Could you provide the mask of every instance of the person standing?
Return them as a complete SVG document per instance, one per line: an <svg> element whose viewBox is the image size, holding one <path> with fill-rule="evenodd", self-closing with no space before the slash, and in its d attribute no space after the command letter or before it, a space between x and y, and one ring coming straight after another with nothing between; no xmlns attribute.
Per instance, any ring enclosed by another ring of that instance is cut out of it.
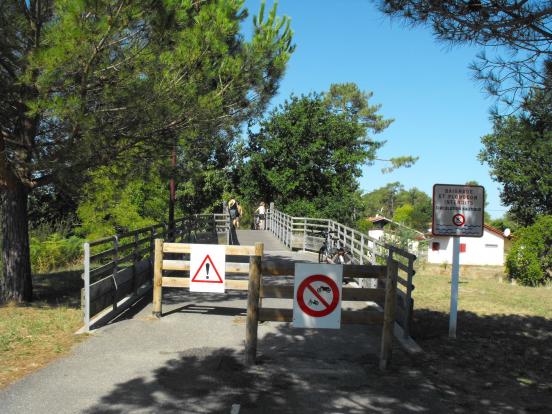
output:
<svg viewBox="0 0 552 414"><path fill-rule="evenodd" d="M237 201L236 200L237 216L235 225L238 230L240 227L240 222L241 218L243 215L243 210L241 204Z"/></svg>
<svg viewBox="0 0 552 414"><path fill-rule="evenodd" d="M236 200L232 198L232 199L229 200L228 205L228 210L231 222L231 224L235 227L239 227L239 213L238 204Z"/></svg>
<svg viewBox="0 0 552 414"><path fill-rule="evenodd" d="M260 230L264 230L265 228L266 212L265 203L261 202L259 206L255 211L255 212L258 216L259 220L259 224L258 229Z"/></svg>
<svg viewBox="0 0 552 414"><path fill-rule="evenodd" d="M228 229L229 233L228 238L228 243L231 245L240 245L237 237L236 226L237 222L239 218L239 214L236 200L232 198L228 203L228 212L230 219L230 228Z"/></svg>

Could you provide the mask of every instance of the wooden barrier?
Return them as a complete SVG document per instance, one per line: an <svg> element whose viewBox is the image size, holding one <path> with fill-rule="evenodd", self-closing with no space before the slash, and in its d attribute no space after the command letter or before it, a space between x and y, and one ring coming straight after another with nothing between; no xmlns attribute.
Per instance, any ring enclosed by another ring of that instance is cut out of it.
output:
<svg viewBox="0 0 552 414"><path fill-rule="evenodd" d="M393 331L396 315L396 307L398 271L398 263L390 257L386 266L380 265L349 265L343 266L343 277L366 278L377 278L383 282L385 288L354 288L342 287L341 301L373 301L383 307L384 311L346 310L341 311L341 324L361 324L365 325L382 324L382 335L379 366L381 370L385 370L389 365L391 359ZM260 305L262 298L294 299L294 285L263 285L260 277L257 273L250 273L248 301L248 327L246 339L246 364L250 365L255 363L257 343L257 329L259 321L292 322L293 309L285 308L265 308ZM293 276L295 272L294 263L280 261L276 262L263 262L262 275L267 276L287 275Z"/></svg>
<svg viewBox="0 0 552 414"><path fill-rule="evenodd" d="M166 243L161 239L156 239L155 244L153 302L153 315L157 317L162 317L162 288L186 288L190 286L190 277L163 276L163 271L190 271L190 264L189 260L184 260L164 259L164 254L189 254L191 251L191 244L185 243ZM229 245L225 246L225 252L226 256L249 256L250 260L249 263L239 263L227 262L225 268L226 274L245 274L249 273L250 277L252 273L258 272L260 277L262 258L264 247L263 243L256 243L255 246L239 246ZM227 290L236 290L247 291L249 284L247 280L234 280L226 278L225 283Z"/></svg>
<svg viewBox="0 0 552 414"><path fill-rule="evenodd" d="M250 365L255 364L257 349L257 335L259 322L265 321L292 322L293 309L285 308L266 308L261 305L263 298L293 299L294 285L263 285L261 277L286 276L293 276L295 272L295 263L286 260L262 261L264 247L262 243L256 243L255 246L226 246L226 256L249 256L249 263L238 263L226 262L225 273L236 274L249 274L248 280L239 280L225 279L226 290L234 290L247 291L247 313L245 339L245 364ZM398 263L390 257L387 265L348 265L343 267L343 278L378 278L386 288L358 288L342 287L341 301L373 301L383 307L384 311L347 310L341 311L341 324L382 324L382 335L380 355L380 369L385 370L389 365L391 358L393 327L395 321L398 272ZM155 239L153 316L162 317L162 288L185 288L190 286L190 277L163 276L163 271L190 271L190 262L186 260L163 259L165 254L190 254L191 244L175 243L166 243L161 239Z"/></svg>

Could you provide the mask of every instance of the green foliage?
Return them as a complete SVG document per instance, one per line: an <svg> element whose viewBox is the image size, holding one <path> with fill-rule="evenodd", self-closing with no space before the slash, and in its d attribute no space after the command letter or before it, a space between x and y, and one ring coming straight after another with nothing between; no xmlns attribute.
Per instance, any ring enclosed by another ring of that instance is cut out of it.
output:
<svg viewBox="0 0 552 414"><path fill-rule="evenodd" d="M490 215L485 209L484 214L484 223L490 223L492 219ZM479 182L475 180L470 180L465 183L465 185L478 186L480 186ZM488 205L487 194L486 190L484 193L484 208L486 209Z"/></svg>
<svg viewBox="0 0 552 414"><path fill-rule="evenodd" d="M37 237L31 236L30 241L31 265L34 273L44 273L70 265L74 264L82 259L82 249L83 239L76 236L72 236L68 238L64 238L64 236L58 233L54 233L49 235L45 240Z"/></svg>
<svg viewBox="0 0 552 414"><path fill-rule="evenodd" d="M405 190L403 185L398 182L393 182L362 196L362 205L364 209L364 215L368 217L378 214L385 216L414 229L422 232L426 231L431 220L432 210L432 204L431 197L416 188Z"/></svg>
<svg viewBox="0 0 552 414"><path fill-rule="evenodd" d="M54 186L51 195L70 187L72 195L91 179L100 190L98 195L86 194L78 214L85 219L84 233L89 235L111 233L118 227L136 227L149 222L151 216L156 216L161 198L144 196L155 182L133 182L131 169L116 193L101 167L127 163L133 166L166 161L175 139L181 142L189 139L205 148L213 148L213 137L226 136L231 142L243 123L261 114L276 91L294 46L288 18L276 16L276 4L265 15L264 10L254 21L254 31L247 41L241 33L241 25L248 15L243 0L187 1L164 0L156 1L143 0L116 2L109 0L59 0L55 1L0 2L0 106L1 190L11 192L24 186L30 191L45 185ZM3 246L4 252L21 252L23 259L28 256L26 235ZM24 260L23 264L7 268L9 279L31 279ZM22 297L20 292L11 291L31 283L10 283L5 297ZM220 177L207 176L204 188L219 188ZM21 197L17 208L27 209L27 201ZM21 228L25 223L10 223ZM30 289L26 289L25 296L30 297Z"/></svg>
<svg viewBox="0 0 552 414"><path fill-rule="evenodd" d="M419 238L420 234L409 228L399 225L387 225L381 241L391 244L417 255L427 247L427 241L417 240Z"/></svg>
<svg viewBox="0 0 552 414"><path fill-rule="evenodd" d="M129 178L129 173L118 174L117 169L104 167L92 174L91 182L83 188L84 196L78 208L77 213L81 223L79 234L91 240L143 227L165 221L168 207L168 181L162 181L160 176L154 169L149 171L149 174L135 174L133 178Z"/></svg>
<svg viewBox="0 0 552 414"><path fill-rule="evenodd" d="M512 233L514 233L520 228L519 223L516 222L509 213L506 213L503 217L491 220L490 225L502 231L503 231L508 228L510 229Z"/></svg>
<svg viewBox="0 0 552 414"><path fill-rule="evenodd" d="M532 226L520 229L515 234L515 239L506 261L506 268L509 276L524 285L531 286L536 286L544 284L548 281L552 280L552 216L548 215L539 217Z"/></svg>
<svg viewBox="0 0 552 414"><path fill-rule="evenodd" d="M262 121L258 132L250 131L249 140L243 149L243 163L237 170L240 192L250 201L273 201L290 214L332 218L349 224L356 220L355 211L360 214L357 178L361 176L361 166L374 160L376 151L383 144L368 137L368 132L379 133L391 123L377 113L379 106L368 105L368 98L372 95L363 93L353 84L331 85L330 91L324 94L311 94L299 97L293 96Z"/></svg>
<svg viewBox="0 0 552 414"><path fill-rule="evenodd" d="M73 221L69 220L58 220L60 221L49 222L45 221L36 226L31 228L30 247L30 256L33 273L43 273L75 264L82 259L82 245L84 240L78 237L73 234Z"/></svg>
<svg viewBox="0 0 552 414"><path fill-rule="evenodd" d="M409 168L413 165L418 161L419 157L405 156L395 157L388 160L378 160L381 161L385 161L389 162L392 166L382 168L382 174L390 173L399 168Z"/></svg>
<svg viewBox="0 0 552 414"><path fill-rule="evenodd" d="M537 92L527 101L525 114L495 119L493 133L482 137L484 148L479 155L480 160L490 165L492 178L502 184L501 199L504 204L510 206L510 214L523 225L531 225L539 215L552 214L552 119L550 115L552 107L550 92L541 93Z"/></svg>

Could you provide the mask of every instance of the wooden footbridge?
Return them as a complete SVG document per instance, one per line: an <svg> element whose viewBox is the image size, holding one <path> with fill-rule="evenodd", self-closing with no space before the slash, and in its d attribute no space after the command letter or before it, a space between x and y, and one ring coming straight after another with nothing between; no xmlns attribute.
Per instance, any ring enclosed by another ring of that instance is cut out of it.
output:
<svg viewBox="0 0 552 414"><path fill-rule="evenodd" d="M341 324L383 324L381 367L385 367L388 360L384 352L390 352L391 338L394 328L402 329L402 335L409 338L410 326L414 307L412 297L415 256L403 250L371 238L367 235L330 220L288 216L272 207L267 211L266 230L233 230L227 214L199 215L179 220L171 242L165 242L170 233L166 225L157 225L85 244L84 288L82 294L84 317L84 332L103 324L112 319L154 288L153 311L155 315L169 315L176 310L195 305L187 302L182 289L174 290L168 288L189 286L189 246L196 243L226 245L226 255L227 290L242 292L240 307L244 308L243 295L247 292L247 309L236 309L247 317L246 340L246 361L251 364L255 359L258 323L264 321L290 322L292 317L290 303L293 298L293 279L295 262L317 262L317 252L324 240L312 235L321 230L331 230L352 253L357 264L344 266L344 283L341 300L348 304L342 308ZM223 307L227 310L234 306L231 294ZM235 245L228 245L229 238ZM193 302L198 303L196 295ZM236 232L230 237L231 230Z"/></svg>

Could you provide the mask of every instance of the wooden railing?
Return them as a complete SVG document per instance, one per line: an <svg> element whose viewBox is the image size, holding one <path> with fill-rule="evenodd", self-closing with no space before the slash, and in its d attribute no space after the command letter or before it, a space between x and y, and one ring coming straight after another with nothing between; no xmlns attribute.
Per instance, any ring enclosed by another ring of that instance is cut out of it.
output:
<svg viewBox="0 0 552 414"><path fill-rule="evenodd" d="M83 275L84 285L81 294L81 300L84 316L84 326L82 331L88 331L91 327L104 321L111 319L150 290L152 286L153 268L152 260L154 249L154 239L168 236L169 229L167 223L147 227L101 239L84 243L84 271ZM196 243L218 243L219 235L227 233L229 221L226 214L203 214L175 220L175 229L173 238L177 240ZM224 244L225 236L222 240Z"/></svg>
<svg viewBox="0 0 552 414"><path fill-rule="evenodd" d="M313 234L322 231L333 231L333 236L339 238L339 242L350 251L356 263L361 264L386 264L389 259L397 261L399 272L397 278L398 285L397 292L397 322L403 329L405 337L409 337L414 303L412 292L414 288L413 279L415 274L414 263L417 257L413 254L396 246L375 239L366 234L329 219L290 216L278 210L271 203L271 207L267 212L267 229L273 233L284 245L291 249L317 252L323 244L324 238ZM357 281L360 287L375 287L376 279L358 279Z"/></svg>

